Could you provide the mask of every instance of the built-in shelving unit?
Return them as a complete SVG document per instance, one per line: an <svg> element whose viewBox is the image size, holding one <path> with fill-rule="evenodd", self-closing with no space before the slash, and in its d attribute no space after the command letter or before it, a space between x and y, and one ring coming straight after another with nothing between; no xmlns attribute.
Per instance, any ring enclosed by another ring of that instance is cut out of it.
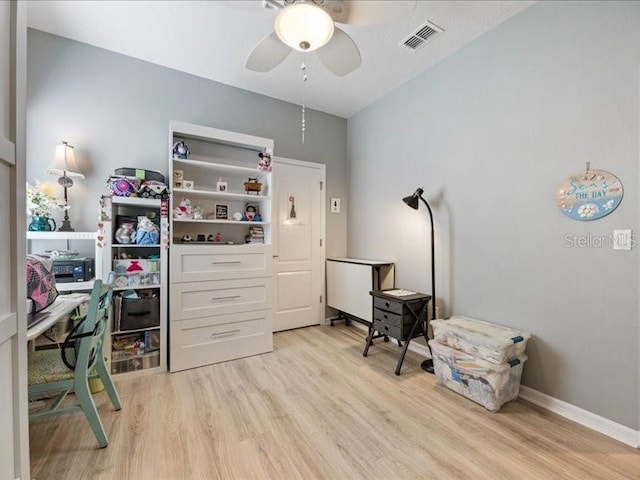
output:
<svg viewBox="0 0 640 480"><path fill-rule="evenodd" d="M170 370L175 371L267 352L273 350L271 309L272 255L271 245L272 185L271 172L258 169L259 153L273 153L273 140L196 125L171 121L169 137L169 171L180 184L173 184L171 212L185 199L189 200L192 211L201 210L202 218L172 215L170 227L172 238L170 261L171 278L170 291ZM188 159L173 159L172 146L179 141L185 142L191 151ZM261 183L261 191L247 191L245 184L251 179ZM259 221L249 221L246 212L252 206L260 216ZM218 218L221 211L228 212L226 218ZM196 241L182 242L186 235ZM219 181L225 185L223 189L218 188ZM209 240L216 237L215 244Z"/></svg>
<svg viewBox="0 0 640 480"><path fill-rule="evenodd" d="M168 218L161 213L168 211L168 200L163 210L163 200L114 196L102 198L103 207L105 251L103 270L114 272L114 298L107 345L103 350L109 353L112 374L127 376L165 371L167 367L167 296L168 244L161 245L161 239L168 237ZM156 244L136 244L134 239L118 236L118 228L125 223L137 223L143 215L158 226L159 234Z"/></svg>

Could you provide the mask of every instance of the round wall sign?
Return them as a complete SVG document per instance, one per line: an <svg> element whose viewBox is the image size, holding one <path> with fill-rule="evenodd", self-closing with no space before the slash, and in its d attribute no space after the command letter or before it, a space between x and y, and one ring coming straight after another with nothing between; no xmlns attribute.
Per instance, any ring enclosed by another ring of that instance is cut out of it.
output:
<svg viewBox="0 0 640 480"><path fill-rule="evenodd" d="M619 179L611 173L603 170L592 170L588 169L568 178L557 191L556 198L557 204L563 213L574 220L585 221L595 220L603 217L614 211L622 201L623 195L623 186Z"/></svg>

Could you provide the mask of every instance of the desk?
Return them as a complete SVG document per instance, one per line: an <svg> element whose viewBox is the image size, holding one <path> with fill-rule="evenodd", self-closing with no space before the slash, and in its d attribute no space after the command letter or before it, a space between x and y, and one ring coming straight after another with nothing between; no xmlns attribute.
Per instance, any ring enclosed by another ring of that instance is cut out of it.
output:
<svg viewBox="0 0 640 480"><path fill-rule="evenodd" d="M405 342L397 363L395 374L399 376L402 364L411 339L421 336L428 342L427 332L428 324L426 309L432 296L414 292L404 292L394 289L371 291L372 301L372 311L373 323L369 333L363 355L366 357L374 339L383 336L388 336ZM394 295L393 293L408 293L410 294ZM381 332L379 336L374 335L376 331Z"/></svg>
<svg viewBox="0 0 640 480"><path fill-rule="evenodd" d="M73 294L58 296L54 302L36 315L45 314L44 319L27 329L27 340L31 341L35 339L53 326L67 315L73 312L79 306L90 299L90 295L82 293L75 293Z"/></svg>
<svg viewBox="0 0 640 480"><path fill-rule="evenodd" d="M371 317L371 302L369 294L371 290L389 289L394 287L394 263L386 261L356 259L350 258L329 258L326 263L327 279L327 305L338 311L338 317L331 320L332 327L335 320L343 319L348 326L350 319L365 324L370 330L373 319Z"/></svg>

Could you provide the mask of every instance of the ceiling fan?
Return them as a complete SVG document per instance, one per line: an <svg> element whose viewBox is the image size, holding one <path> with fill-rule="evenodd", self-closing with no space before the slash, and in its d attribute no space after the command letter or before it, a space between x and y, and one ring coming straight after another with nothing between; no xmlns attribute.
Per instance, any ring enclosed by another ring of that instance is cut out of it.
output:
<svg viewBox="0 0 640 480"><path fill-rule="evenodd" d="M345 76L360 66L361 62L360 51L351 37L334 24L338 23L360 25L386 22L406 15L413 11L416 4L414 0L262 0L262 6L266 9L277 12L274 23L275 31L268 35L255 46L246 61L245 68L258 72L268 72L284 61L293 49L304 52L315 52L318 59L328 70L338 76Z"/></svg>

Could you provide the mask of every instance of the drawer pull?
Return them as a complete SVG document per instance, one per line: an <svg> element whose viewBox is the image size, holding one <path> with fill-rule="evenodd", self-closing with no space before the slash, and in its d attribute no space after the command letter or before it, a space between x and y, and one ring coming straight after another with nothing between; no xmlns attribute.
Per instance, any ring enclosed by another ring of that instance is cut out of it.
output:
<svg viewBox="0 0 640 480"><path fill-rule="evenodd" d="M211 301L215 301L228 300L237 299L242 297L239 295L234 295L234 296L216 297L211 298Z"/></svg>
<svg viewBox="0 0 640 480"><path fill-rule="evenodd" d="M235 264L239 264L242 262L239 260L237 261L220 261L212 262L212 265L220 265Z"/></svg>
<svg viewBox="0 0 640 480"><path fill-rule="evenodd" d="M209 336L212 337L216 337L224 335L227 335L239 332L242 330L240 329L236 329L232 330L224 332L213 333Z"/></svg>

